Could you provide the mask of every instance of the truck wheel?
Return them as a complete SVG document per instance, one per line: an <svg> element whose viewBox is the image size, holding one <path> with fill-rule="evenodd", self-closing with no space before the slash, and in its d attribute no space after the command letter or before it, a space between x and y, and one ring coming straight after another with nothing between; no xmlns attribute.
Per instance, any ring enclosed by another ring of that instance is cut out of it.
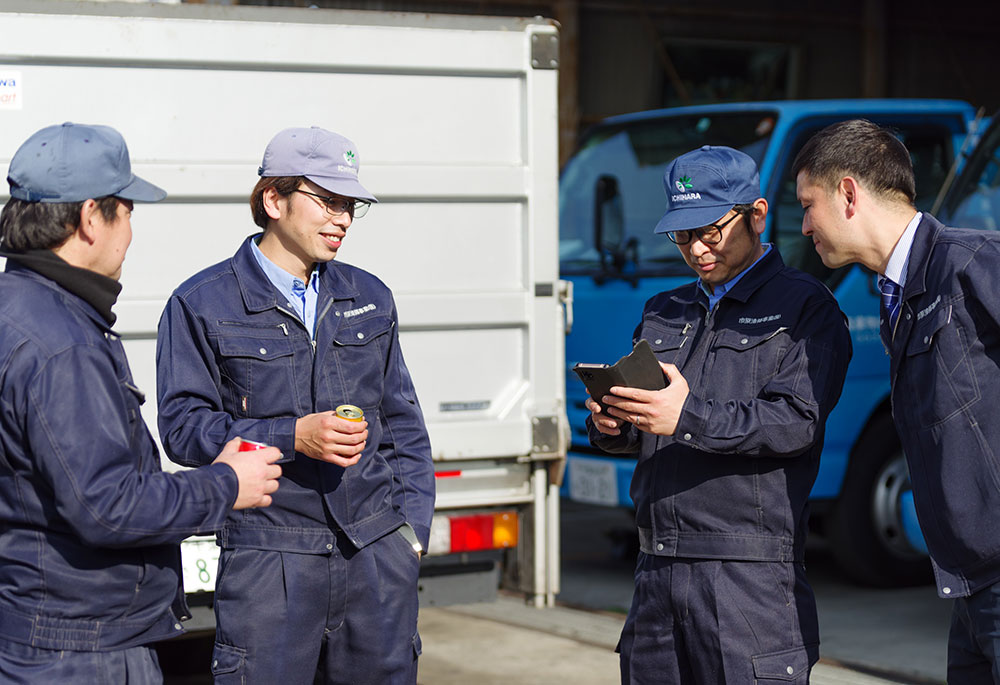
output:
<svg viewBox="0 0 1000 685"><path fill-rule="evenodd" d="M861 584L879 587L895 587L927 584L933 580L929 557L912 546L904 532L900 499L911 487L906 463L894 425L889 414L883 414L869 424L854 450L841 494L830 514L826 528L838 564L852 580Z"/></svg>

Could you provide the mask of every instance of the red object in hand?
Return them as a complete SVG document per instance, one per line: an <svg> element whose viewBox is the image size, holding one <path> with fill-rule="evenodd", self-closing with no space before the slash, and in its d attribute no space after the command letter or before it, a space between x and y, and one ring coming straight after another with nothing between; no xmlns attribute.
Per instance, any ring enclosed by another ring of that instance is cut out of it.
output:
<svg viewBox="0 0 1000 685"><path fill-rule="evenodd" d="M267 448L269 445L259 442L240 438L240 442L238 451L242 452L247 451L253 451Z"/></svg>

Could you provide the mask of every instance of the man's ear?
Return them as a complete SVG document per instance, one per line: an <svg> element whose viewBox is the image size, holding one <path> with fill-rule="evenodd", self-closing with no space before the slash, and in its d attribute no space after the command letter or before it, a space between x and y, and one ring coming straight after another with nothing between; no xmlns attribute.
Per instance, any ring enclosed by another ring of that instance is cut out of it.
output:
<svg viewBox="0 0 1000 685"><path fill-rule="evenodd" d="M273 187L267 187L262 194L262 203L265 211L270 219L274 220L278 220L287 213L287 206L288 198L283 196Z"/></svg>
<svg viewBox="0 0 1000 685"><path fill-rule="evenodd" d="M103 224L103 215L96 201L92 199L88 199L82 203L80 211L78 224L75 228L81 240L91 245L98 239L98 232ZM100 219L101 223L97 223Z"/></svg>
<svg viewBox="0 0 1000 685"><path fill-rule="evenodd" d="M857 180L849 176L842 178L837 187L837 195L844 204L846 218L851 218L856 214L863 195L861 187Z"/></svg>
<svg viewBox="0 0 1000 685"><path fill-rule="evenodd" d="M751 227L754 232L759 236L763 234L766 224L766 218L768 211L768 204L767 200L763 198L758 198L753 204L753 211L750 217Z"/></svg>

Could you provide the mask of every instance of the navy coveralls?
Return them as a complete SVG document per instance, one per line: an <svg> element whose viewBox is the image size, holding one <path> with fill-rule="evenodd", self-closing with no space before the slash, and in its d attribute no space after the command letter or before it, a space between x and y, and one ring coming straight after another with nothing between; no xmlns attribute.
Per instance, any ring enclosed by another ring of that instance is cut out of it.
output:
<svg viewBox="0 0 1000 685"><path fill-rule="evenodd" d="M418 556L397 529L408 523L426 550L434 502L434 477L428 435L399 346L395 306L389 289L370 273L335 261L321 266L314 339L287 306L254 259L248 240L232 258L203 271L180 286L171 297L160 321L157 353L160 436L170 458L184 465L202 465L223 443L237 435L281 448L283 474L271 507L231 515L217 538L222 550L216 590L217 644L212 668L218 682L311 682L315 673L330 683L414 683L419 640L416 632ZM347 469L294 452L295 419L342 405L353 404L363 409L370 434L359 462Z"/></svg>
<svg viewBox="0 0 1000 685"><path fill-rule="evenodd" d="M649 299L633 340L647 339L660 361L677 365L691 388L673 437L651 435L625 423L620 436L604 436L590 424L591 442L609 452L640 452L631 487L640 541L634 600L620 640L623 683L696 683L807 682L809 669L818 658L818 628L814 599L802 566L807 519L807 499L817 473L826 417L838 401L852 349L846 321L830 291L812 277L786 266L773 248L709 312L706 294L697 282Z"/></svg>
<svg viewBox="0 0 1000 685"><path fill-rule="evenodd" d="M85 300L10 257L0 280L0 609L0 682L96 682L99 677L121 682L153 682L161 679L154 658L146 654L144 664L132 661L140 646L183 633L179 619L188 618L181 580L179 542L188 536L219 529L237 496L237 477L224 463L181 474L162 474L157 448L140 414L141 393L134 385L122 344L98 311ZM49 252L46 261L64 271L73 269ZM102 278L88 271L84 278Z"/></svg>
<svg viewBox="0 0 1000 685"><path fill-rule="evenodd" d="M891 355L892 411L909 467L917 515L931 555L939 596L956 599L949 649L949 682L967 684L1000 682L1000 426L996 413L1000 403L1000 235L994 232L948 228L925 213L917 228L910 253L900 312L894 333L883 319L882 336Z"/></svg>

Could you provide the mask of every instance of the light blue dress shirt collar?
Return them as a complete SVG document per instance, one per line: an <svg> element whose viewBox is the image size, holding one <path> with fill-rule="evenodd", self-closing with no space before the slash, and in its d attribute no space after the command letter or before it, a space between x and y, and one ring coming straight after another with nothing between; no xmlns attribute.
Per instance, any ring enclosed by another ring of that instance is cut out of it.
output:
<svg viewBox="0 0 1000 685"><path fill-rule="evenodd" d="M764 249L763 254L749 266L727 282L714 287L714 292L710 292L703 281L699 280L699 284L709 299L709 310L711 311L722 298L727 293L738 283L740 279L754 267L762 259L769 253L772 248L772 244L768 243L763 244Z"/></svg>
<svg viewBox="0 0 1000 685"><path fill-rule="evenodd" d="M311 337L314 337L316 311L318 299L320 265L316 264L310 276L308 285L278 266L262 253L257 244L257 238L250 241L253 255L269 280L286 300L288 305L304 324Z"/></svg>

